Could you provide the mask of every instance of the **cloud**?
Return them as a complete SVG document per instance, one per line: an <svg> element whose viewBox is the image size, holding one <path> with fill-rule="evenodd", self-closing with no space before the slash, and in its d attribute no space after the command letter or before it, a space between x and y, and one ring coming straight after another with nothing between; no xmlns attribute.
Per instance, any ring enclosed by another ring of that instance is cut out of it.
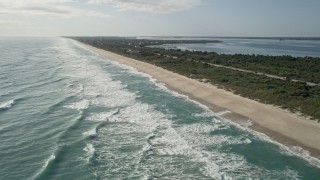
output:
<svg viewBox="0 0 320 180"><path fill-rule="evenodd" d="M178 11L182 11L190 9L201 3L202 0L89 0L89 2L87 3L94 4L103 4L110 5L118 10L123 11L135 11L151 13L162 14L169 14Z"/></svg>
<svg viewBox="0 0 320 180"><path fill-rule="evenodd" d="M79 17L83 16L96 17L105 18L110 16L104 13L99 12L95 11L90 11L69 6L67 4L75 1L71 0L10 0L0 0L0 15L7 15L30 16L48 16L68 18L73 17Z"/></svg>
<svg viewBox="0 0 320 180"><path fill-rule="evenodd" d="M8 7L6 8L21 7L31 5L46 5L63 4L73 2L73 0L0 0L0 7Z"/></svg>
<svg viewBox="0 0 320 180"><path fill-rule="evenodd" d="M2 28L5 27L9 27L19 25L24 25L28 23L19 21L12 20L0 20L0 25Z"/></svg>

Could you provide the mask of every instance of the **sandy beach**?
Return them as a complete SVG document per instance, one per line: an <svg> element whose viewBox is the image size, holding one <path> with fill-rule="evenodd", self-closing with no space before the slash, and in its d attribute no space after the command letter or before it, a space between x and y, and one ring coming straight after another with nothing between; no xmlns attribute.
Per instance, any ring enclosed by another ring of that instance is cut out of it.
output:
<svg viewBox="0 0 320 180"><path fill-rule="evenodd" d="M153 65L144 62L129 58L84 44L82 45L106 58L128 65L135 68L139 71L150 75L159 81L165 83L167 87L180 93L186 95L191 99L199 102L209 107L214 112L220 115L220 117L228 119L241 124L246 124L249 120L252 124L249 128L263 133L280 143L292 146L299 146L309 151L315 157L320 158L320 123L308 119L275 106L263 104L256 101L245 98L222 89L220 89L213 85L195 80L175 73Z"/></svg>

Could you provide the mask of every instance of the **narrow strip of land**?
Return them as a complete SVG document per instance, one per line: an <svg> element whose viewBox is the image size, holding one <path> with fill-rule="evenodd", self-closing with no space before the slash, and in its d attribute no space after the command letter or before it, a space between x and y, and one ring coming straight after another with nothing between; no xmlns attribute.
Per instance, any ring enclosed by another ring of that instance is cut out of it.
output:
<svg viewBox="0 0 320 180"><path fill-rule="evenodd" d="M232 113L225 113L221 116L237 122L240 120L251 120L254 124L251 128L262 132L281 142L286 144L302 146L304 148L310 151L315 156L320 157L320 124L288 111L274 106L265 104L236 95L231 92L218 88L210 84L200 82L153 65L141 61L126 57L104 50L83 44L88 49L95 52L108 59L116 61L133 67L140 71L148 74L160 81L164 82L168 87L188 96L193 99L206 105L215 112L219 112L227 110Z"/></svg>
<svg viewBox="0 0 320 180"><path fill-rule="evenodd" d="M312 83L313 82L308 82L300 80L293 79L289 79L286 77L279 76L265 73L261 72L260 72L249 70L238 68L227 66L216 64L211 63L207 63L208 64L212 66L223 68L229 69L237 71L244 72L257 75L264 76L275 79L283 80L285 81L300 82L305 83L310 86L315 86L320 84ZM206 63L206 62L200 62L202 63ZM197 61L199 62L201 61Z"/></svg>
<svg viewBox="0 0 320 180"><path fill-rule="evenodd" d="M217 67L220 68L224 68L237 71L248 73L256 75L263 76L275 79L284 80L282 81L300 82L305 83L310 86L316 86L320 84L318 84L301 80L293 79L288 79L288 77L279 76L271 74L261 72L257 71L255 71L239 68L228 66L217 64L207 62L203 61L197 61L198 63L207 64L211 66ZM155 55L168 57L169 58L178 59L178 57L174 56L165 55L163 54L155 53Z"/></svg>

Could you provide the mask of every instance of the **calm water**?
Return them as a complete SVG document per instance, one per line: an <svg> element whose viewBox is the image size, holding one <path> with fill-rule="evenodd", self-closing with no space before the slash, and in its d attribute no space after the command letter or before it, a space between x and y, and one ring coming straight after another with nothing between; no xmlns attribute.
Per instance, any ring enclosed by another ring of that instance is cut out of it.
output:
<svg viewBox="0 0 320 180"><path fill-rule="evenodd" d="M250 179L316 179L320 177L320 163L297 147L286 148L271 142L267 137L249 131L244 127L238 127L225 120L221 119L204 107L180 95L166 89L163 84L157 83L152 78L133 69L102 58L67 39L56 38L23 39L1 39L0 44L0 170L0 179L106 179Z"/></svg>
<svg viewBox="0 0 320 180"><path fill-rule="evenodd" d="M179 49L193 51L199 51L216 52L220 54L253 54L268 55L277 56L288 55L296 57L303 57L307 56L312 57L320 57L320 40L290 40L286 39L282 40L278 39L258 39L224 38L178 38L178 40L184 39L191 40L221 40L222 43L193 44L169 44L161 45L159 46L168 49ZM146 39L160 39L177 40L177 38L164 38L150 37Z"/></svg>

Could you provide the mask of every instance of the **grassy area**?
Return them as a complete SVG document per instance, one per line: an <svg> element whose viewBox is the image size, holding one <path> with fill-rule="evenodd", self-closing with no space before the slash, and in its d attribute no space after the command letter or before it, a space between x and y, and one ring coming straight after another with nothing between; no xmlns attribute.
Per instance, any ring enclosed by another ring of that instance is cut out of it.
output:
<svg viewBox="0 0 320 180"><path fill-rule="evenodd" d="M158 44L189 43L208 43L204 41L169 41L147 40L142 40L123 38L91 37L75 37L73 38L87 44L133 58L150 63L195 79L204 79L213 84L226 89L242 96L257 100L264 103L276 105L290 110L294 112L300 112L315 119L320 119L320 86L309 86L307 83L286 81L229 69L216 67L210 65L207 63L213 63L255 71L282 76L315 83L320 83L320 66L320 58L301 57L281 56L243 55L220 55L215 53L174 50L168 50L157 48L150 48L145 46Z"/></svg>

